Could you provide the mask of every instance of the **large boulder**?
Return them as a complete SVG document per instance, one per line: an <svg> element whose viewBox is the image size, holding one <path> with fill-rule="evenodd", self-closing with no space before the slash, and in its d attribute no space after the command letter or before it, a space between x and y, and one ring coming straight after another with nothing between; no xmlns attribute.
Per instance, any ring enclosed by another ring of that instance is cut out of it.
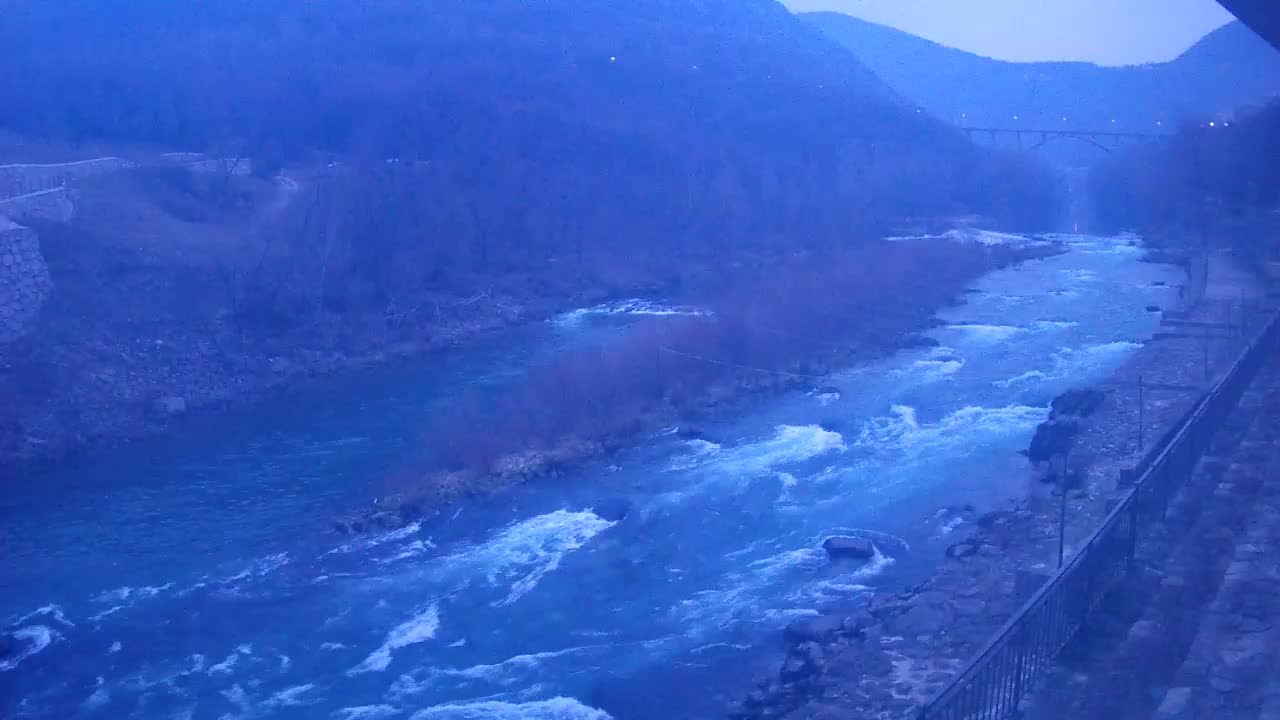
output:
<svg viewBox="0 0 1280 720"><path fill-rule="evenodd" d="M621 497L607 499L599 503L594 509L594 513L602 519L612 522L617 522L622 520L631 512L633 505L629 499Z"/></svg>
<svg viewBox="0 0 1280 720"><path fill-rule="evenodd" d="M1051 458L1065 454L1071 447L1079 430L1079 423L1073 420L1061 420L1052 418L1038 426L1031 442L1027 455L1031 462L1037 464L1048 462Z"/></svg>
<svg viewBox="0 0 1280 720"><path fill-rule="evenodd" d="M844 536L831 536L824 541L823 548L832 560L843 559L868 560L875 556L876 548L872 542L864 538Z"/></svg>
<svg viewBox="0 0 1280 720"><path fill-rule="evenodd" d="M830 615L821 616L802 618L791 623L784 630L784 640L793 645L809 642L825 643L829 641L844 629L843 617Z"/></svg>
<svg viewBox="0 0 1280 720"><path fill-rule="evenodd" d="M1051 417L1058 418L1064 416L1073 416L1079 418L1090 416L1102 404L1107 394L1100 390L1092 388L1083 388L1066 391L1053 400L1051 404Z"/></svg>

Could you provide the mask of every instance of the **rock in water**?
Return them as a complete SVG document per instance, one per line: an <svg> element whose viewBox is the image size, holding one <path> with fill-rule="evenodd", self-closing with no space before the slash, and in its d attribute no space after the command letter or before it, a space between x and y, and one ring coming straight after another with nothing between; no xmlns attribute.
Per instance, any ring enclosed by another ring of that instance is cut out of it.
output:
<svg viewBox="0 0 1280 720"><path fill-rule="evenodd" d="M1105 399L1106 395L1103 391L1091 388L1069 390L1063 393L1053 400L1051 404L1052 417L1058 417L1064 415L1082 417L1086 417L1094 412L1102 403Z"/></svg>
<svg viewBox="0 0 1280 720"><path fill-rule="evenodd" d="M625 518L630 512L632 508L632 502L625 498L611 498L602 502L594 510L595 514L602 519L612 522L616 522Z"/></svg>
<svg viewBox="0 0 1280 720"><path fill-rule="evenodd" d="M874 557L876 552L875 546L871 541L861 538L842 536L834 536L826 539L823 544L823 548L831 559L849 559L868 560Z"/></svg>
<svg viewBox="0 0 1280 720"><path fill-rule="evenodd" d="M811 641L820 642L827 642L844 629L843 618L839 616L827 615L800 619L793 622L784 629L784 639L789 643L795 645Z"/></svg>
<svg viewBox="0 0 1280 720"><path fill-rule="evenodd" d="M1071 421L1061 421L1052 419L1039 425L1036 430L1026 456L1034 463L1048 462L1052 457L1064 454L1069 450L1079 429L1078 423Z"/></svg>

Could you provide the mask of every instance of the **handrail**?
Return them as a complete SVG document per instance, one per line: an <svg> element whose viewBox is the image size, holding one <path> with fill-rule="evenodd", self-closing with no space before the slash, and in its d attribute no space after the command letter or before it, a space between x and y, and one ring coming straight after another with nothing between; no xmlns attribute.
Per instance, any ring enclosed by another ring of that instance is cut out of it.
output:
<svg viewBox="0 0 1280 720"><path fill-rule="evenodd" d="M1126 494L1069 562L1052 575L940 693L917 713L919 720L1001 720L1013 714L1030 686L1073 637L1112 586L1129 572L1136 550L1140 526L1163 519L1169 499L1211 441L1215 424L1231 411L1280 334L1279 312L1235 361L1225 376L1196 402Z"/></svg>

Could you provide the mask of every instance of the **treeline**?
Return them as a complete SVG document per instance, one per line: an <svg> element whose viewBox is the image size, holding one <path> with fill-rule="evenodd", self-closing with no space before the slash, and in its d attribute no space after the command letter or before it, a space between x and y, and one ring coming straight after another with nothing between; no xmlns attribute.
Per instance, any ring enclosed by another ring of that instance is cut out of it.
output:
<svg viewBox="0 0 1280 720"><path fill-rule="evenodd" d="M1169 245L1196 246L1208 241L1239 240L1258 246L1263 237L1274 232L1275 211L1280 208L1280 167L1275 160L1280 154L1280 100L1231 121L1189 123L1164 143L1138 148L1118 156L1094 170L1091 184L1096 220L1104 231L1135 229L1155 242Z"/></svg>

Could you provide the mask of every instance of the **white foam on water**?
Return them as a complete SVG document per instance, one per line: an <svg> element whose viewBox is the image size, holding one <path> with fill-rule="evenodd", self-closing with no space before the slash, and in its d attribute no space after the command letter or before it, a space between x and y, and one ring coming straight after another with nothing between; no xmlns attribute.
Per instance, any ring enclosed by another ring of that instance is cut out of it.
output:
<svg viewBox="0 0 1280 720"><path fill-rule="evenodd" d="M153 598L173 587L174 583L170 582L160 586L150 586L136 587L125 586L100 593L92 599L102 603L111 602L127 602L131 604L144 599Z"/></svg>
<svg viewBox="0 0 1280 720"><path fill-rule="evenodd" d="M435 637L440 625L439 606L433 603L423 611L391 630L381 646L368 655L362 663L348 671L348 675L385 670L390 664L393 651L411 645L427 641Z"/></svg>
<svg viewBox="0 0 1280 720"><path fill-rule="evenodd" d="M817 425L796 426L790 425L776 426L774 437L765 441L738 446L719 453L713 462L717 468L738 477L761 474L772 471L776 465L803 461L832 452L843 452L846 448L842 435L838 432L826 430Z"/></svg>
<svg viewBox="0 0 1280 720"><path fill-rule="evenodd" d="M722 450L722 445L700 439L692 439L684 443L689 450L689 452L672 459L666 470L671 472L687 470L697 467L716 455Z"/></svg>
<svg viewBox="0 0 1280 720"><path fill-rule="evenodd" d="M922 360L913 362L911 367L921 371L929 379L940 379L950 377L962 369L966 363L963 359L953 359L951 360Z"/></svg>
<svg viewBox="0 0 1280 720"><path fill-rule="evenodd" d="M802 548L794 550L786 551L750 563L748 567L757 574L760 579L767 582L775 580L778 576L795 570L812 571L816 570L825 562L825 552L816 548Z"/></svg>
<svg viewBox="0 0 1280 720"><path fill-rule="evenodd" d="M1144 346L1142 343L1126 341L1116 341L1116 342L1088 345L1084 347L1084 352L1096 356L1106 356L1125 353L1137 350Z"/></svg>
<svg viewBox="0 0 1280 720"><path fill-rule="evenodd" d="M1013 431L1019 431L1034 427L1047 417L1048 409L1019 405L1011 405L1001 408L989 408L978 406L968 406L952 413L933 424L920 425L913 409L894 405L890 415L872 419L866 423L856 444L863 447L879 449L897 449L931 447L949 444L971 444L981 441L982 436L999 435Z"/></svg>
<svg viewBox="0 0 1280 720"><path fill-rule="evenodd" d="M965 523L965 519L959 515L948 520L940 525L937 532L938 536L945 536L950 534L958 527Z"/></svg>
<svg viewBox="0 0 1280 720"><path fill-rule="evenodd" d="M225 578L220 582L224 584L234 583L250 577L262 577L267 575L289 563L290 559L287 552L282 552L257 559L245 570Z"/></svg>
<svg viewBox="0 0 1280 720"><path fill-rule="evenodd" d="M208 675L230 674L238 662L240 656L238 652L232 652L221 662L209 667L207 671Z"/></svg>
<svg viewBox="0 0 1280 720"><path fill-rule="evenodd" d="M562 509L530 518L508 526L486 541L441 559L439 568L443 573L463 576L463 582L470 582L475 575L482 575L491 586L507 586L508 593L494 605L511 605L534 589L543 577L557 569L566 554L583 547L600 533L614 526L617 522L605 520L589 510L575 512Z"/></svg>
<svg viewBox="0 0 1280 720"><path fill-rule="evenodd" d="M1009 326L973 323L948 324L947 329L962 331L973 340L985 343L995 343L1004 341L1024 331L1023 328Z"/></svg>
<svg viewBox="0 0 1280 720"><path fill-rule="evenodd" d="M479 664L465 668L431 668L417 674L426 678L417 681L409 676L402 676L403 683L398 683L392 696L399 698L425 691L436 679L447 678L455 682L461 680L466 681L492 683L505 686L515 684L519 679L521 674L527 674L540 668L545 661L610 647L602 645L594 645L568 648L556 651L550 651L517 655L492 664Z"/></svg>
<svg viewBox="0 0 1280 720"><path fill-rule="evenodd" d="M406 545L397 553L389 557L377 560L378 564L386 565L425 554L429 550L438 547L429 539L425 540L416 540Z"/></svg>
<svg viewBox="0 0 1280 720"><path fill-rule="evenodd" d="M796 487L799 481L793 474L779 471L776 475L780 482L780 492L775 502L781 504L790 502L792 489Z"/></svg>
<svg viewBox="0 0 1280 720"><path fill-rule="evenodd" d="M82 703L82 707L87 710L91 710L106 704L110 699L110 691L106 686L104 676L97 676L96 681L96 687L93 693Z"/></svg>
<svg viewBox="0 0 1280 720"><path fill-rule="evenodd" d="M993 381L993 385L1004 388L1010 387L1014 385L1040 380L1045 380L1049 378L1044 372L1037 370L1032 370L1004 380Z"/></svg>
<svg viewBox="0 0 1280 720"><path fill-rule="evenodd" d="M1024 245L1034 242L1029 238L1022 235L998 232L989 230L977 230L972 236L973 240L981 244L989 246L1008 245Z"/></svg>
<svg viewBox="0 0 1280 720"><path fill-rule="evenodd" d="M0 660L0 672L10 671L17 667L25 660L45 650L52 642L61 637L58 633L47 626L41 625L35 625L21 628L10 634L13 639L25 644L15 655Z"/></svg>
<svg viewBox="0 0 1280 720"><path fill-rule="evenodd" d="M113 653L119 652L122 648L122 643L119 641L114 641L110 646L108 652Z"/></svg>
<svg viewBox="0 0 1280 720"><path fill-rule="evenodd" d="M551 699L521 703L512 703L493 701L438 705L415 713L410 720L613 720L609 713L583 704L572 698L556 697Z"/></svg>
<svg viewBox="0 0 1280 720"><path fill-rule="evenodd" d="M90 622L97 623L99 622L104 618L126 609L127 606L123 605L116 605L89 617Z"/></svg>
<svg viewBox="0 0 1280 720"><path fill-rule="evenodd" d="M1064 269L1059 271L1073 280L1087 283L1096 281L1098 277L1096 272L1086 269Z"/></svg>
<svg viewBox="0 0 1280 720"><path fill-rule="evenodd" d="M401 710L389 705L368 705L343 708L334 712L329 716L334 720L382 720L400 714Z"/></svg>
<svg viewBox="0 0 1280 720"><path fill-rule="evenodd" d="M1080 323L1073 321L1058 321L1042 320L1034 323L1034 328L1041 330L1053 330L1077 327Z"/></svg>
<svg viewBox="0 0 1280 720"><path fill-rule="evenodd" d="M1141 348L1141 343L1125 341L1086 345L1079 350L1063 346L1053 357L1055 368L1053 372L1054 377L1074 377L1119 363L1128 355Z"/></svg>
<svg viewBox="0 0 1280 720"><path fill-rule="evenodd" d="M325 650L334 651L344 649L350 646L345 644L336 642L325 642L320 645L321 649Z"/></svg>
<svg viewBox="0 0 1280 720"><path fill-rule="evenodd" d="M562 327L574 327L590 316L630 315L645 316L708 316L712 314L708 311L689 307L673 306L637 298L632 298L574 310L563 313L552 318L551 322Z"/></svg>
<svg viewBox="0 0 1280 720"><path fill-rule="evenodd" d="M813 395L820 405L825 407L841 399L841 394L836 392L824 392Z"/></svg>
<svg viewBox="0 0 1280 720"><path fill-rule="evenodd" d="M319 702L318 698L307 698L301 697L314 690L315 686L311 683L291 687L277 692L261 703L264 708L294 707L312 704Z"/></svg>
<svg viewBox="0 0 1280 720"><path fill-rule="evenodd" d="M74 623L67 620L61 607L56 604L49 604L30 612L13 622L13 625L21 625L29 620L37 617L46 616L50 617L61 624L68 627L74 627Z"/></svg>

